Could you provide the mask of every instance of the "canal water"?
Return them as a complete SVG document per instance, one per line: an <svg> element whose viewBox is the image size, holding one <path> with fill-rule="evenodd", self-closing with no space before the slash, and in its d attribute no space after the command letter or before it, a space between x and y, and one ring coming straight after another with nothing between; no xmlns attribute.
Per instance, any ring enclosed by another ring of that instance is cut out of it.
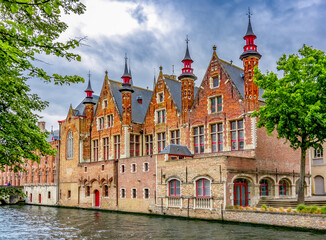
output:
<svg viewBox="0 0 326 240"><path fill-rule="evenodd" d="M235 239L240 240L250 239L251 240L259 239L270 240L279 239L283 240L292 239L300 240L309 239L326 239L326 234L314 232L304 232L278 228L237 224L225 224L207 221L178 219L165 217L115 213L99 211L71 209L48 207L25 205L19 206L15 205L13 206L0 206L0 239L61 239L119 239L123 240L128 239L156 239L160 240L167 239L185 239L189 240L196 239L205 240L203 239L231 240Z"/></svg>

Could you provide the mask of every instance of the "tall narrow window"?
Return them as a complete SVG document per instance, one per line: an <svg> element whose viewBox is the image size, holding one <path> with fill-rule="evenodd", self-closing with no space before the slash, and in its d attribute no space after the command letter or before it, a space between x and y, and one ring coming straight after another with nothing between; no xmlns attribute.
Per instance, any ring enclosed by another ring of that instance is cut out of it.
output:
<svg viewBox="0 0 326 240"><path fill-rule="evenodd" d="M103 160L108 160L109 158L109 138L107 137L105 138L103 138Z"/></svg>
<svg viewBox="0 0 326 240"><path fill-rule="evenodd" d="M131 134L130 137L130 157L137 156L139 156L140 143L139 141L140 137L139 135L135 135Z"/></svg>
<svg viewBox="0 0 326 240"><path fill-rule="evenodd" d="M157 122L158 124L163 123L165 123L166 119L166 111L164 110L159 110L161 111L157 111Z"/></svg>
<svg viewBox="0 0 326 240"><path fill-rule="evenodd" d="M152 155L153 153L153 135L146 135L145 138L146 154L147 155Z"/></svg>
<svg viewBox="0 0 326 240"><path fill-rule="evenodd" d="M180 144L180 130L173 130L175 131L171 131L171 143L174 144Z"/></svg>
<svg viewBox="0 0 326 240"><path fill-rule="evenodd" d="M174 179L170 181L169 182L169 196L175 197L179 197L180 195L180 181L175 179Z"/></svg>
<svg viewBox="0 0 326 240"><path fill-rule="evenodd" d="M72 131L69 131L67 137L67 159L69 159L73 158L73 136Z"/></svg>
<svg viewBox="0 0 326 240"><path fill-rule="evenodd" d="M113 126L113 114L111 114L107 116L108 124L108 128L114 127Z"/></svg>
<svg viewBox="0 0 326 240"><path fill-rule="evenodd" d="M157 142L158 144L158 152L162 151L165 147L165 132L161 133L158 133L158 136L157 134L158 138Z"/></svg>
<svg viewBox="0 0 326 240"><path fill-rule="evenodd" d="M109 193L109 189L108 185L105 185L104 188L104 196L107 197L108 197Z"/></svg>
<svg viewBox="0 0 326 240"><path fill-rule="evenodd" d="M126 189L123 188L119 190L121 190L120 196L122 197L120 198L125 198L126 196Z"/></svg>
<svg viewBox="0 0 326 240"><path fill-rule="evenodd" d="M217 76L213 78L213 87L218 87L219 85L219 77Z"/></svg>
<svg viewBox="0 0 326 240"><path fill-rule="evenodd" d="M193 135L194 141L194 152L195 154L204 153L204 126L198 126L200 127L196 127L192 130L194 131L194 137Z"/></svg>
<svg viewBox="0 0 326 240"><path fill-rule="evenodd" d="M270 190L270 186L268 185L270 185L267 179L262 179L260 182L260 196L267 196L271 195L269 194Z"/></svg>
<svg viewBox="0 0 326 240"><path fill-rule="evenodd" d="M116 135L115 137L114 135L114 145L115 155L115 159L116 159L120 158L120 135Z"/></svg>
<svg viewBox="0 0 326 240"><path fill-rule="evenodd" d="M222 111L222 96L217 96L219 97L215 97L210 99L211 103L211 112L214 113Z"/></svg>
<svg viewBox="0 0 326 240"><path fill-rule="evenodd" d="M94 161L98 161L98 140L93 140L93 159Z"/></svg>
<svg viewBox="0 0 326 240"><path fill-rule="evenodd" d="M135 199L137 198L137 189L132 189L132 198Z"/></svg>
<svg viewBox="0 0 326 240"><path fill-rule="evenodd" d="M211 125L211 144L212 152L218 152L223 151L223 127L222 123L218 123L220 124L215 124Z"/></svg>
<svg viewBox="0 0 326 240"><path fill-rule="evenodd" d="M231 124L231 144L232 150L243 150L244 148L244 129L243 120L238 120L236 121L232 121Z"/></svg>
<svg viewBox="0 0 326 240"><path fill-rule="evenodd" d="M196 181L196 196L199 197L210 197L210 181L206 179L203 178Z"/></svg>
<svg viewBox="0 0 326 240"><path fill-rule="evenodd" d="M86 196L90 196L90 186L86 186Z"/></svg>
<svg viewBox="0 0 326 240"><path fill-rule="evenodd" d="M99 130L103 130L104 128L104 117L99 117L98 120L98 128Z"/></svg>
<svg viewBox="0 0 326 240"><path fill-rule="evenodd" d="M144 199L149 199L149 190L150 189L146 188L144 190Z"/></svg>
<svg viewBox="0 0 326 240"><path fill-rule="evenodd" d="M68 196L67 194L68 199L71 199L71 190L68 190Z"/></svg>

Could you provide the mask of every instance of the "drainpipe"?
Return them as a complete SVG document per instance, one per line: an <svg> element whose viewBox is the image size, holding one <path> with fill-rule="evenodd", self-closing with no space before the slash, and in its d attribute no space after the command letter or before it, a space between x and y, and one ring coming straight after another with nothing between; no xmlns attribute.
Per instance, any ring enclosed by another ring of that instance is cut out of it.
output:
<svg viewBox="0 0 326 240"><path fill-rule="evenodd" d="M61 150L60 152L61 136L61 122L59 125L59 138L58 142L59 140L58 147L58 153L57 157L58 156L56 160L57 172L56 170L57 180L57 188L56 201L56 205L59 205L59 181L60 183L59 179L60 173L59 175L60 169L60 154Z"/></svg>

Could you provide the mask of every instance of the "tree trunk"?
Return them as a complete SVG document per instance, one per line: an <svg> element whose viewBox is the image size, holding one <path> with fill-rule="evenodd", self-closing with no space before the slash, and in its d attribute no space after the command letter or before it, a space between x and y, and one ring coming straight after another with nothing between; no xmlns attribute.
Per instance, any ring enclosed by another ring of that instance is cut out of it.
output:
<svg viewBox="0 0 326 240"><path fill-rule="evenodd" d="M299 188L298 197L298 204L304 204L304 193L305 173L306 155L306 148L301 147L301 155L300 172ZM295 182L294 184L296 184Z"/></svg>

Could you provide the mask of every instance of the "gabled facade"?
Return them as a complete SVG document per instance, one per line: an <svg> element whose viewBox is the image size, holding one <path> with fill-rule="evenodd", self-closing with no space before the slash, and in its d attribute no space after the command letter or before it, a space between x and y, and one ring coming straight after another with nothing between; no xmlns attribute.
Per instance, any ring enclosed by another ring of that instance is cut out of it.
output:
<svg viewBox="0 0 326 240"><path fill-rule="evenodd" d="M126 57L122 82L110 80L106 72L99 97L93 96L90 81L86 91L87 96L76 109L70 108L66 120L60 122L61 139L60 152L59 203L66 206L97 207L106 209L199 217L219 218L221 209L229 205L254 206L263 198L294 198L296 194L296 183L299 178L300 153L294 151L275 136L267 136L265 129L257 129L256 124L257 120L250 115L263 104L262 93L253 82L253 70L259 63L261 57L254 42L255 36L249 19L244 52L240 55L244 68L240 68L219 58L215 46L206 71L198 87L194 87L197 77L194 73L187 39L186 52L182 61L183 67L178 77L164 74L161 66L159 75L152 91L134 86ZM307 167L306 194L309 195L310 178Z"/></svg>

